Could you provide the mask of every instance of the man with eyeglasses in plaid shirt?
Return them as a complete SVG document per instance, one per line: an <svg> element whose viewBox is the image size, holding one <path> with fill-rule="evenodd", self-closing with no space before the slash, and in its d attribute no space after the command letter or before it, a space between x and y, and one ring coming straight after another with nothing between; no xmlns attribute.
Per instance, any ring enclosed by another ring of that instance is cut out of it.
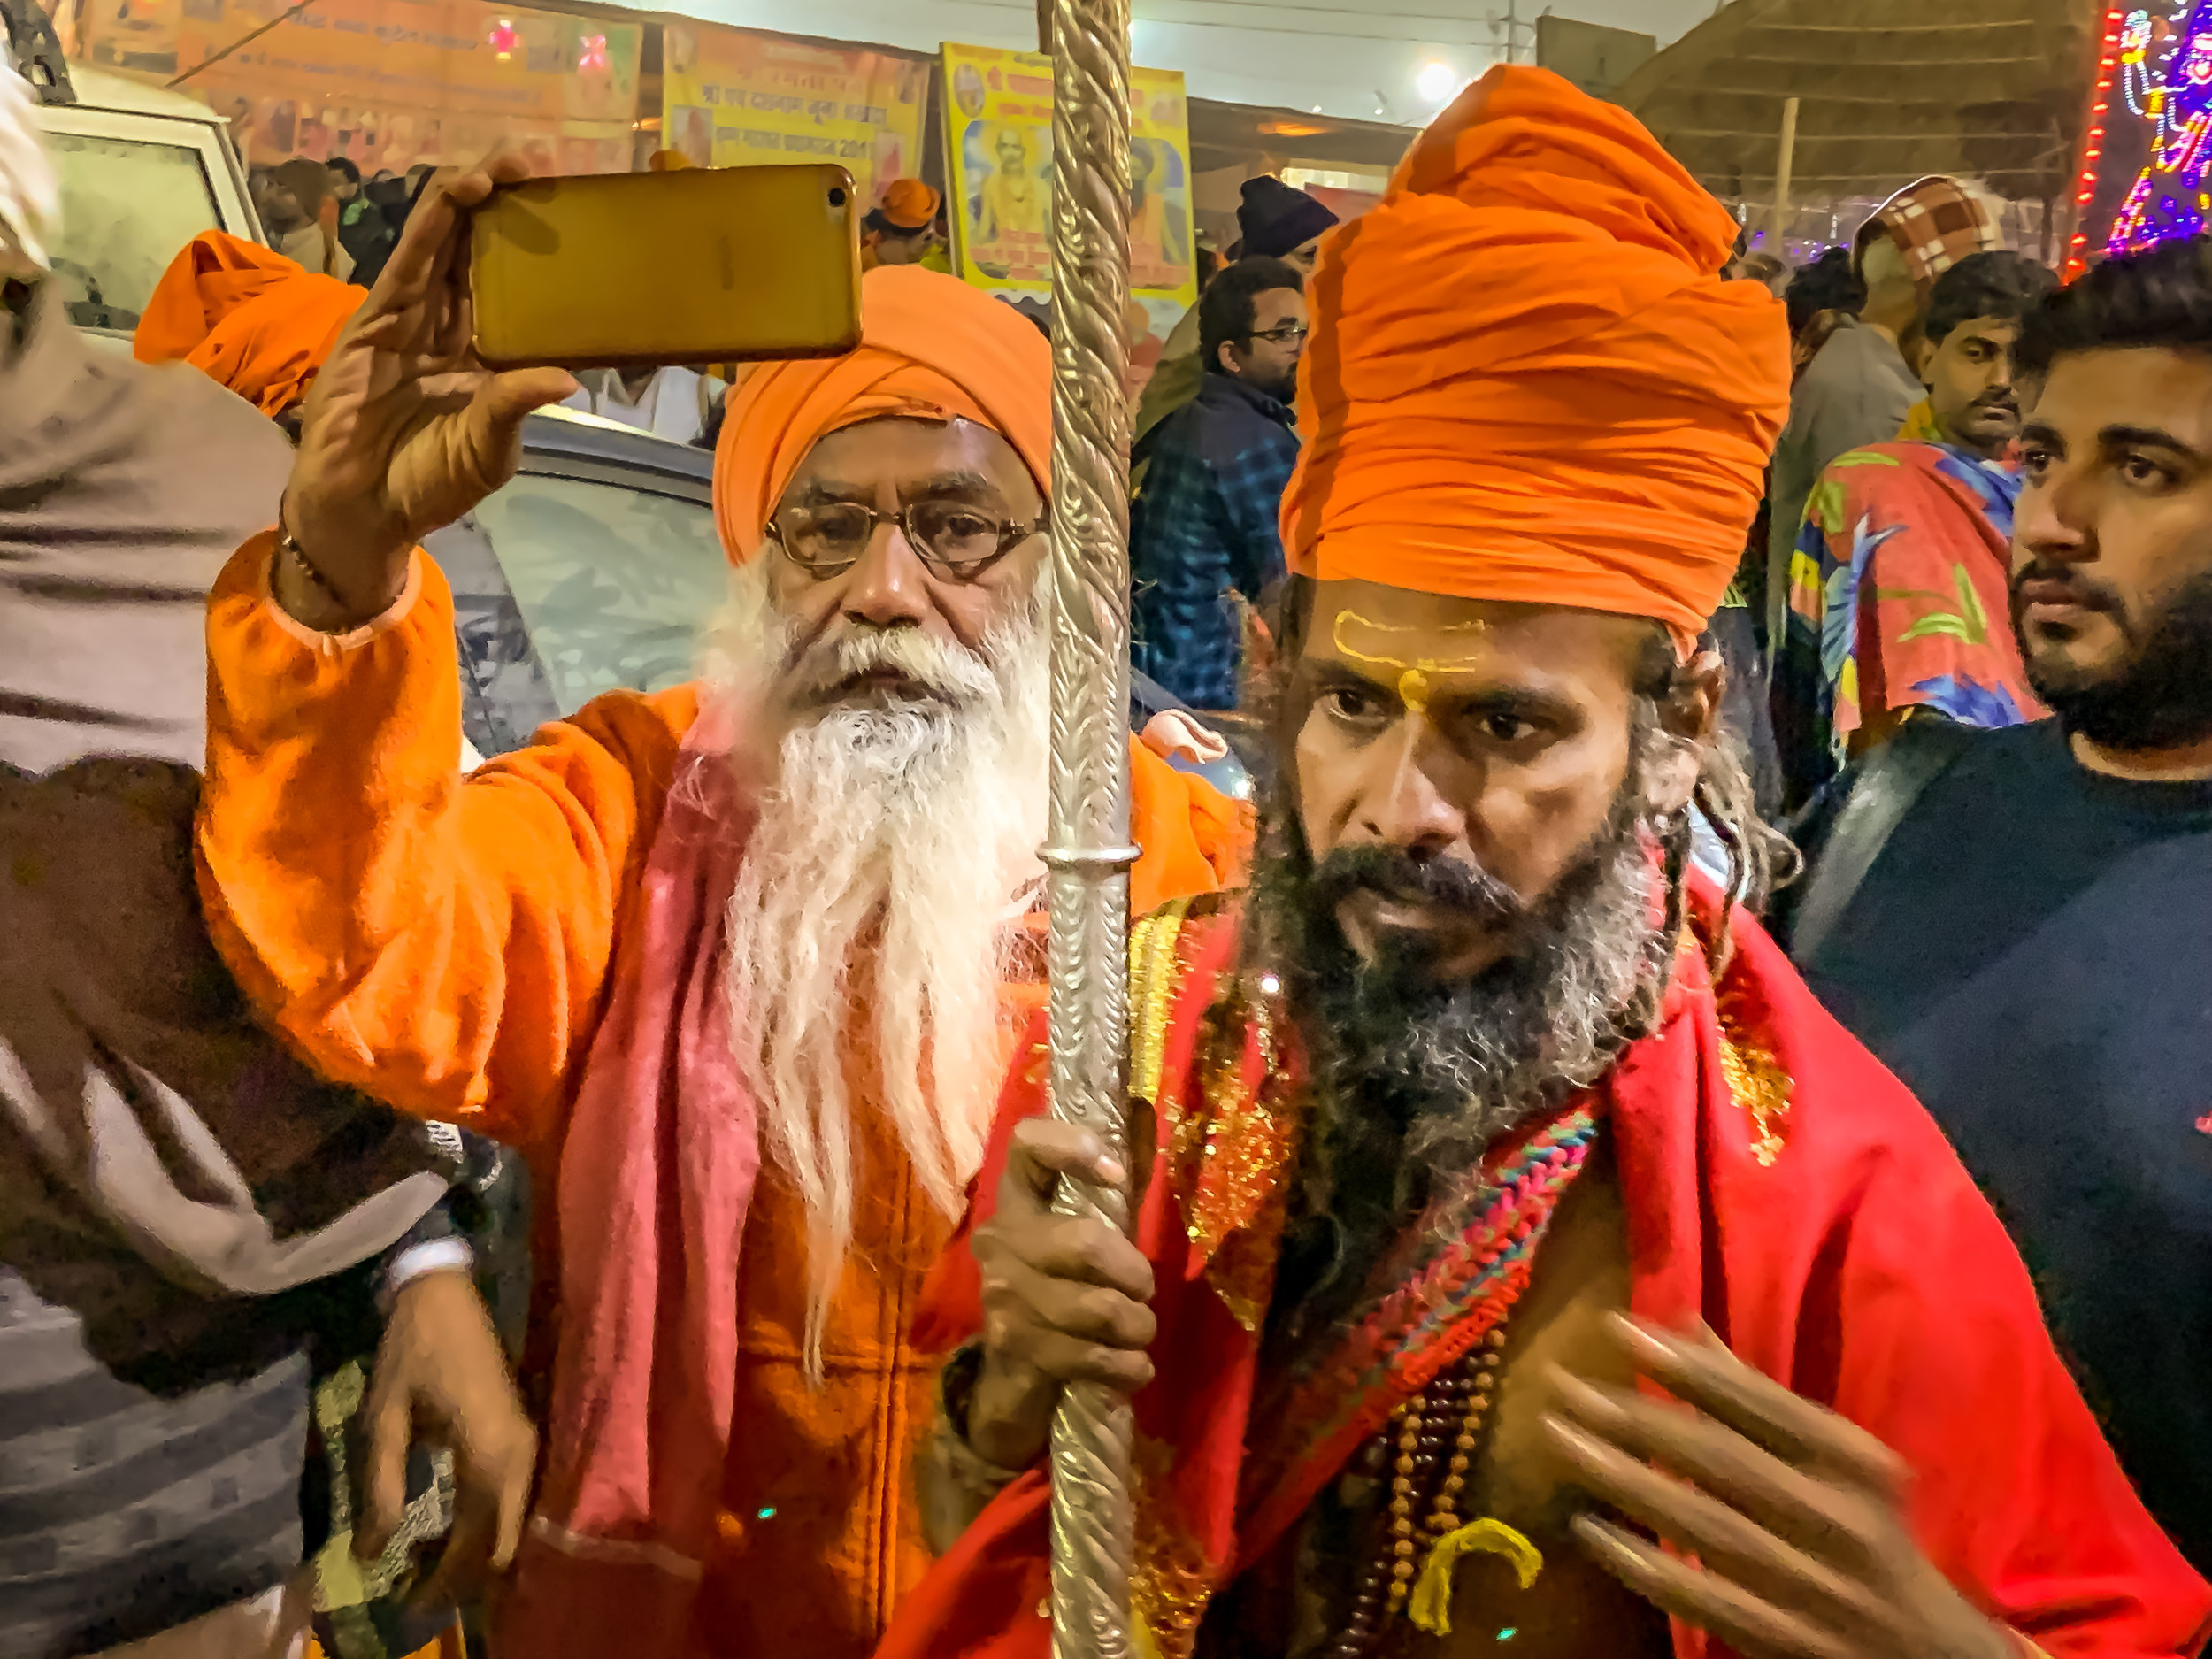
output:
<svg viewBox="0 0 2212 1659"><path fill-rule="evenodd" d="M1302 275L1280 259L1256 257L1239 262L1213 280L1200 303L1201 354L1207 373L1196 398L1146 434L1133 454L1133 466L1143 468L1132 505L1133 663L1178 696L1200 709L1228 710L1236 704L1242 632L1234 595L1254 602L1286 573L1277 511L1299 452L1291 404L1308 326Z"/></svg>

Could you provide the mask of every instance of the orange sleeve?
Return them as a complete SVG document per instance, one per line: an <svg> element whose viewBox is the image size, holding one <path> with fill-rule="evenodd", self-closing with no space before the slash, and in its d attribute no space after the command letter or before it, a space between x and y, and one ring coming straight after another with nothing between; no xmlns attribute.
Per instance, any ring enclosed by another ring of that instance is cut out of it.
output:
<svg viewBox="0 0 2212 1659"><path fill-rule="evenodd" d="M273 536L264 534L240 549L210 595L209 761L196 836L200 880L210 933L253 1003L322 1072L416 1115L452 1120L502 1140L528 1145L555 1126L567 1074L592 1034L621 910L657 824L683 735L697 710L695 690L606 695L464 779L457 769L461 722L451 594L435 564L418 552L406 591L387 615L350 635L319 635L287 618L268 597Z"/></svg>
<svg viewBox="0 0 2212 1659"><path fill-rule="evenodd" d="M1129 742L1132 836L1143 853L1131 872L1129 912L1133 920L1172 900L1243 886L1248 877L1254 836L1254 813L1249 804L1224 795L1202 777L1179 771L1133 735Z"/></svg>

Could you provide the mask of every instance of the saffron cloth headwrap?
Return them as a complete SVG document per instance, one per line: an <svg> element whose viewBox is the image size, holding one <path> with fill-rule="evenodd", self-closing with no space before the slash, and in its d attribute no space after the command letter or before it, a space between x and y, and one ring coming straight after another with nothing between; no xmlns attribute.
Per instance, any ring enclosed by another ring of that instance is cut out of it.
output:
<svg viewBox="0 0 2212 1659"><path fill-rule="evenodd" d="M1790 367L1785 308L1758 282L1721 280L1737 225L1633 118L1544 70L1501 66L1474 83L1413 143L1379 207L1326 237L1308 294L1314 330L1300 369L1299 419L1308 441L1281 505L1282 537L1292 570L1323 580L1356 578L1439 595L1578 607L1659 618L1686 648L1718 603L1740 557L1768 455L1788 407Z"/></svg>
<svg viewBox="0 0 2212 1659"><path fill-rule="evenodd" d="M142 363L183 359L273 418L303 399L345 326L366 298L368 290L306 269L281 254L218 230L195 236L164 272L134 334L134 355Z"/></svg>
<svg viewBox="0 0 2212 1659"><path fill-rule="evenodd" d="M764 363L734 388L717 450L713 489L717 522L726 552L733 562L745 563L760 550L768 520L807 454L829 434L880 417L909 416L941 421L966 418L1001 434L1020 456L1041 493L1048 495L1051 472L1050 345L1030 321L1010 306L949 275L909 265L878 267L862 280L863 340L844 357Z"/></svg>

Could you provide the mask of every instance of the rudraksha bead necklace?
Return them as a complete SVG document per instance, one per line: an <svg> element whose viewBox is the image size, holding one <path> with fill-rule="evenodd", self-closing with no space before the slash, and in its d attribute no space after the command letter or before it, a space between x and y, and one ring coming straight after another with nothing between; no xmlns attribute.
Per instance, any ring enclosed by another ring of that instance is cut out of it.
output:
<svg viewBox="0 0 2212 1659"><path fill-rule="evenodd" d="M1371 1528L1372 1542L1357 1576L1346 1627L1328 1649L1330 1659L1366 1659L1404 1612L1426 1554L1463 1524L1460 1505L1492 1409L1505 1335L1502 1321L1473 1350L1447 1368L1394 1411L1370 1444L1364 1464L1390 1473L1389 1499L1378 1506Z"/></svg>

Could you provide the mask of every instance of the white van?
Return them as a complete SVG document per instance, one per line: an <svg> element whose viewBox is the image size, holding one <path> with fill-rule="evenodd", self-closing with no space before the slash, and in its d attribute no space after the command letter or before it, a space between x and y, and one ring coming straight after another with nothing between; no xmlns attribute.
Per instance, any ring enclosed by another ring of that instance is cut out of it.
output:
<svg viewBox="0 0 2212 1659"><path fill-rule="evenodd" d="M212 227L258 242L265 240L250 199L246 174L228 138L225 117L180 92L149 87L102 70L73 64L68 66L75 103L42 102L38 111L60 178L63 228L52 258L52 277L63 288L72 319L90 334L127 343L161 273L188 240Z"/></svg>

